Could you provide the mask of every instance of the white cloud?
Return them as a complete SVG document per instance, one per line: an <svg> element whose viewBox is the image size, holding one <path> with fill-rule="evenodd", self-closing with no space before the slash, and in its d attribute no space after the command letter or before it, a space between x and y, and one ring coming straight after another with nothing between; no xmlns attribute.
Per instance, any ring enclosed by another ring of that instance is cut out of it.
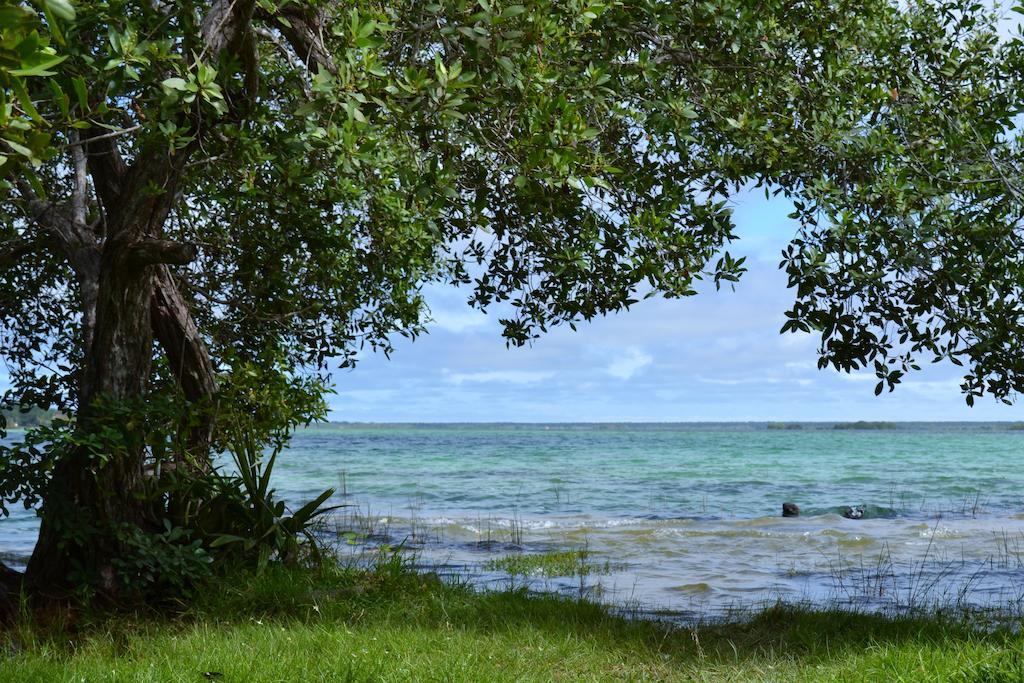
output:
<svg viewBox="0 0 1024 683"><path fill-rule="evenodd" d="M781 348L788 349L806 349L812 346L817 342L818 338L814 335L810 333L798 332L786 332L778 335L778 343Z"/></svg>
<svg viewBox="0 0 1024 683"><path fill-rule="evenodd" d="M875 374L868 372L851 373L841 371L832 373L842 381L851 382L877 382L878 378Z"/></svg>
<svg viewBox="0 0 1024 683"><path fill-rule="evenodd" d="M902 388L926 398L943 400L960 395L962 395L961 385L963 380L958 378L957 379L939 380L910 380L902 382L895 390L898 391Z"/></svg>
<svg viewBox="0 0 1024 683"><path fill-rule="evenodd" d="M746 378L709 378L697 376L699 382L706 384L725 386L753 385L762 384L776 385L781 384L794 384L798 386L805 387L814 384L814 380L806 378L785 378L761 376L754 376Z"/></svg>
<svg viewBox="0 0 1024 683"><path fill-rule="evenodd" d="M520 385L540 383L554 376L553 372L509 370L499 370L468 373L446 373L446 381L453 384L460 385L466 383L499 383Z"/></svg>
<svg viewBox="0 0 1024 683"><path fill-rule="evenodd" d="M394 389L355 389L338 391L335 399L331 401L332 404L343 403L347 401L352 401L358 403L385 401L392 400L401 396L401 392Z"/></svg>
<svg viewBox="0 0 1024 683"><path fill-rule="evenodd" d="M454 333L459 333L469 330L485 327L489 321L488 317L483 313L464 304L461 309L431 309L430 320L428 324L428 329L436 327Z"/></svg>
<svg viewBox="0 0 1024 683"><path fill-rule="evenodd" d="M653 357L637 348L632 347L627 350L625 354L617 358L613 361L605 368L605 372L610 375L619 379L626 380L630 379L646 366L650 365L653 361Z"/></svg>
<svg viewBox="0 0 1024 683"><path fill-rule="evenodd" d="M727 379L713 378L697 377L698 381L702 383L707 384L726 386L735 386L752 383L754 381L750 379Z"/></svg>

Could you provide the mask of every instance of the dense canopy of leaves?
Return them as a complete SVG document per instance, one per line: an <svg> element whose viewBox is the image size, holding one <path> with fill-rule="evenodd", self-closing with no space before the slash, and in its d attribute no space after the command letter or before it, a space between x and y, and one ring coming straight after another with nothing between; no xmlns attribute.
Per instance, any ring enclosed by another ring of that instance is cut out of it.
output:
<svg viewBox="0 0 1024 683"><path fill-rule="evenodd" d="M1015 120L1021 99L1021 41L998 39L996 20L979 6L934 2L792 0L776 2L621 0L266 2L213 3L82 0L74 22L63 22L61 57L31 58L47 77L15 80L3 73L8 120L46 120L49 151L32 153L36 180L9 170L0 210L0 349L14 382L7 401L75 409L89 308L72 255L46 228L46 211L78 212L91 249L104 250L113 186L134 181L111 172L112 160L138 175L155 160L173 167L173 188L140 180L139 194L174 194L157 237L193 251L172 261L174 284L183 292L219 370L266 358L294 372L325 370L331 358L350 360L363 343L387 349L391 334L419 334L427 315L419 291L430 280L470 284L475 307L511 302L503 333L512 344L525 344L548 327L622 309L646 295L690 296L696 278L733 281L743 273L742 260L723 252L735 228L725 200L746 186L794 197L803 229L783 260L797 297L785 329L821 333L821 362L847 370L870 365L892 386L922 353L967 364L966 393L1009 397L1022 386L1019 149ZM57 38L54 10L31 27ZM25 13L22 3L4 3L0 11Z"/></svg>
<svg viewBox="0 0 1024 683"><path fill-rule="evenodd" d="M51 136L48 130L49 126L36 109L29 94L28 79L39 79L55 75L55 70L66 58L49 45L49 39L44 29L41 34L42 23L35 9L15 0L2 0L0 4L0 82L2 97L0 104L0 174L9 175L18 171L25 163L38 164L50 148ZM59 27L58 18L71 21L75 16L73 7L65 0L38 3L58 42L64 42Z"/></svg>

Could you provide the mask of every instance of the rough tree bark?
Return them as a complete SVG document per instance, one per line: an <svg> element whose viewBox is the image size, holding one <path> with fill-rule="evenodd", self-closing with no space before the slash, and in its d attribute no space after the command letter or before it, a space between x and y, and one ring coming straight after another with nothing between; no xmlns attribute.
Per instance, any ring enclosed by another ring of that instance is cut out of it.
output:
<svg viewBox="0 0 1024 683"><path fill-rule="evenodd" d="M132 424L110 425L103 414L105 402L128 406L144 402L151 369L153 334L150 315L155 290L155 264L180 257L157 238L172 207L178 172L174 165L133 169L134 177L124 185L121 203L109 207L108 230L99 261L91 339L85 349L76 431L83 441L95 436L102 427L114 427L119 437L98 442L99 452L87 445L71 447L56 464L44 505L39 539L27 568L27 579L37 589L61 584L72 571L86 572L103 591L115 592L116 580L113 560L124 554L123 530L144 524L144 504L140 497L145 444ZM143 192L143 187L163 187L163 193Z"/></svg>
<svg viewBox="0 0 1024 683"><path fill-rule="evenodd" d="M163 228L176 200L181 174L194 147L171 154L162 151L141 155L127 168L112 138L71 147L76 183L69 207L56 207L34 198L29 187L21 189L37 222L58 245L76 273L83 303L83 341L85 354L76 427L80 441L94 439L104 422L103 407L105 400L127 405L144 403L150 375L154 335L159 339L187 399L197 401L209 398L215 389L212 362L167 267L192 261L194 248L162 239ZM138 494L142 491L145 444L137 426L121 423L115 445L99 450L77 445L57 461L44 501L40 535L26 571L26 582L41 593L66 584L72 572L87 572L103 592L118 593L114 562L127 551L120 531L145 525L144 505ZM202 23L203 58L214 62L224 50L237 50L243 43L253 14L254 0L216 0ZM102 225L85 225L88 171L104 218ZM192 437L200 447L209 443L211 424L199 424Z"/></svg>
<svg viewBox="0 0 1024 683"><path fill-rule="evenodd" d="M151 310L151 320L156 339L166 355L170 370L176 379L186 401L195 409L192 423L188 426L187 451L191 461L178 461L178 466L186 466L205 471L210 467L209 450L214 428L214 420L212 400L216 392L216 376L209 352L193 320L186 301L178 288L168 267L162 265L157 267L155 275L156 280Z"/></svg>

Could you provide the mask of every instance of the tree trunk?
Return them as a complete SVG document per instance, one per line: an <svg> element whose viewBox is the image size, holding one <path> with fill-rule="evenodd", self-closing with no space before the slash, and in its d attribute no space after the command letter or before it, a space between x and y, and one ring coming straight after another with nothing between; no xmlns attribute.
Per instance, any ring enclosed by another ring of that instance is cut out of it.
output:
<svg viewBox="0 0 1024 683"><path fill-rule="evenodd" d="M166 355L171 370L189 407L189 423L182 427L187 431L185 459L178 459L177 466L186 466L205 472L210 468L209 453L214 426L213 400L216 389L215 371L207 349L190 314L188 306L178 288L168 267L161 265L156 268L156 282L151 313L155 337Z"/></svg>
<svg viewBox="0 0 1024 683"><path fill-rule="evenodd" d="M24 577L22 573L9 568L0 561L0 626L16 617Z"/></svg>
<svg viewBox="0 0 1024 683"><path fill-rule="evenodd" d="M87 580L106 593L117 593L116 559L124 556L126 532L144 525L144 504L140 498L144 447L141 432L128 414L105 415L108 405L121 409L142 406L150 373L153 335L150 318L154 287L154 267L130 267L124 250L108 246L101 261L97 293L94 335L85 359L75 443L57 462L45 500L39 539L28 564L26 578L34 589L44 591L65 585L74 573L77 581Z"/></svg>
<svg viewBox="0 0 1024 683"><path fill-rule="evenodd" d="M86 145L86 155L77 146L71 149L77 177L70 219L39 197L28 202L32 216L54 236L78 275L83 301L83 338L85 352L74 443L57 460L43 503L41 533L25 574L29 587L41 592L65 585L87 581L107 592L117 593L117 560L126 556L126 534L145 524L143 485L144 432L124 409L144 406L150 374L155 331L188 401L209 403L215 390L213 365L166 265L189 263L195 256L195 247L161 239L190 155L200 146L198 137L181 150L142 149L130 167L125 167L116 142L102 133ZM247 38L256 0L214 0L201 23L202 54L212 64L225 52L238 55ZM96 196L105 211L105 232L99 241L85 224L84 203L88 194L85 171L90 171ZM206 457L213 423L200 420L189 435L190 448ZM24 197L35 197L27 183L22 183ZM82 246L88 263L75 262ZM96 250L101 251L98 267L93 271ZM89 302L95 299L94 316Z"/></svg>

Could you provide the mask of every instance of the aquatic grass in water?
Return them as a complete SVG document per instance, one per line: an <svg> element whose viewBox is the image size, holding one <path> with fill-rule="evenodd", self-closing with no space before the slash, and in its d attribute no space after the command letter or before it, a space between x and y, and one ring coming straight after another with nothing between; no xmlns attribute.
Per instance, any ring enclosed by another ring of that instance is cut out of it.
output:
<svg viewBox="0 0 1024 683"><path fill-rule="evenodd" d="M484 563L483 568L488 571L504 572L512 576L524 576L535 575L549 578L560 577L584 577L592 575L609 574L613 571L611 560L594 560L594 553L585 549L574 550L554 551L538 553L518 553L490 559Z"/></svg>
<svg viewBox="0 0 1024 683"><path fill-rule="evenodd" d="M946 613L974 619L983 616L992 622L1009 623L1024 617L1024 587L1017 582L1022 570L1019 541L1004 534L997 539L997 553L981 560L970 560L962 556L958 558L935 554L931 539L926 552L918 561L894 561L891 549L886 545L872 562L861 556L855 564L841 558L829 566L833 585L832 604L849 609L864 609L897 615ZM976 593L988 594L988 599L979 604ZM992 581L993 575L1003 580Z"/></svg>

